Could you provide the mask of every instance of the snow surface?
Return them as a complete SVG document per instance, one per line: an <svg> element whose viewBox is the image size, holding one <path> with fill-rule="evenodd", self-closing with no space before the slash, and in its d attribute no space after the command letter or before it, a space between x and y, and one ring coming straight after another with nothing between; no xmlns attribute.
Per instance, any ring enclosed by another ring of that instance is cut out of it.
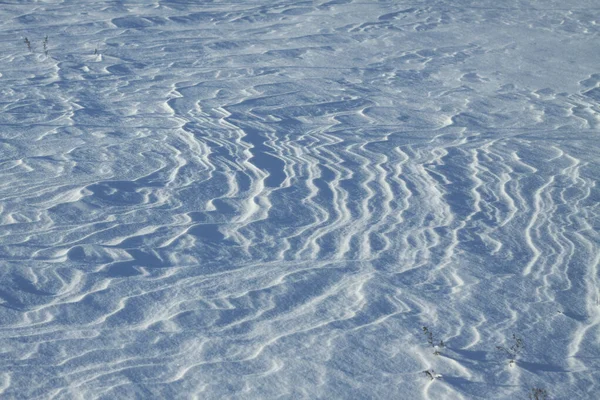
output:
<svg viewBox="0 0 600 400"><path fill-rule="evenodd" d="M138 0L13 0L0 3L0 397L10 399L525 399L534 387L545 390L552 399L594 399L600 397L599 199L600 147L600 3L596 0L382 0L248 1ZM435 356L422 327L447 345ZM511 368L507 352L515 344L513 335L524 342Z"/></svg>

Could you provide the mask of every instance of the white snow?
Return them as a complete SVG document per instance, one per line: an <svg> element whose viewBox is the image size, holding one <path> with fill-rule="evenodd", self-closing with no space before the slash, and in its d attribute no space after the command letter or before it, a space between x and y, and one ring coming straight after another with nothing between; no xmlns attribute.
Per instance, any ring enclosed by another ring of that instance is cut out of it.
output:
<svg viewBox="0 0 600 400"><path fill-rule="evenodd" d="M600 286L600 192L596 183L600 176L600 5L597 0L368 0L212 0L13 0L0 3L0 397L10 399L525 399L538 388L553 399L595 399L600 397ZM432 333L432 346L422 328Z"/></svg>

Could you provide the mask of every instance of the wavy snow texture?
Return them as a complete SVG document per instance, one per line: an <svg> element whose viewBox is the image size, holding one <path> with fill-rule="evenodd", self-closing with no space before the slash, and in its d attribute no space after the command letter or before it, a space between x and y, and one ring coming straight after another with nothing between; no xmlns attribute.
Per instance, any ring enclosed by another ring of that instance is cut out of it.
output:
<svg viewBox="0 0 600 400"><path fill-rule="evenodd" d="M592 399L598 392L600 297L598 285L599 225L600 54L597 50L599 6L596 1L357 1L110 1L3 1L1 6L0 103L0 397L13 399L220 398L337 398L422 399L518 398L534 387L543 387L555 398ZM513 369L494 347L509 346L513 332L524 339L525 349ZM420 327L426 326L448 344L439 357L432 355ZM430 382L421 372L432 368L444 378ZM48 55L41 47L48 34Z"/></svg>

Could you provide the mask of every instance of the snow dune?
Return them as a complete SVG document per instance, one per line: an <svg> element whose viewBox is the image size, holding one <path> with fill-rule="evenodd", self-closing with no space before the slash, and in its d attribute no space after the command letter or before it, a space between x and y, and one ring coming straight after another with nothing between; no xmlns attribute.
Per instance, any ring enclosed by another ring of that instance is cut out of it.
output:
<svg viewBox="0 0 600 400"><path fill-rule="evenodd" d="M600 265L599 203L600 99L599 3L591 0L287 1L97 0L0 1L0 397L10 399L292 398L323 399L525 399L534 387L547 391L549 398L595 399L599 397ZM513 367L505 351L515 344L513 335L524 342ZM422 327L446 344L435 356Z"/></svg>

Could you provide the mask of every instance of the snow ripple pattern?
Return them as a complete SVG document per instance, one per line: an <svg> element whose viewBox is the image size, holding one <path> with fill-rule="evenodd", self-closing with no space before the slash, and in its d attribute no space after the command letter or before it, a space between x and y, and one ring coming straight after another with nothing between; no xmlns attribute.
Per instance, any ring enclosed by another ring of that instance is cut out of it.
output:
<svg viewBox="0 0 600 400"><path fill-rule="evenodd" d="M532 387L545 387L554 398L593 399L598 393L600 347L599 237L600 71L598 3L590 0L426 1L291 0L199 1L184 0L118 1L28 0L0 4L0 332L0 397L9 399L224 398L421 399L520 398ZM512 369L495 346L508 346L513 332L527 345ZM433 355L420 328L426 326L447 343L440 356ZM431 382L422 372L431 368L444 377ZM48 53L41 45L48 34Z"/></svg>

